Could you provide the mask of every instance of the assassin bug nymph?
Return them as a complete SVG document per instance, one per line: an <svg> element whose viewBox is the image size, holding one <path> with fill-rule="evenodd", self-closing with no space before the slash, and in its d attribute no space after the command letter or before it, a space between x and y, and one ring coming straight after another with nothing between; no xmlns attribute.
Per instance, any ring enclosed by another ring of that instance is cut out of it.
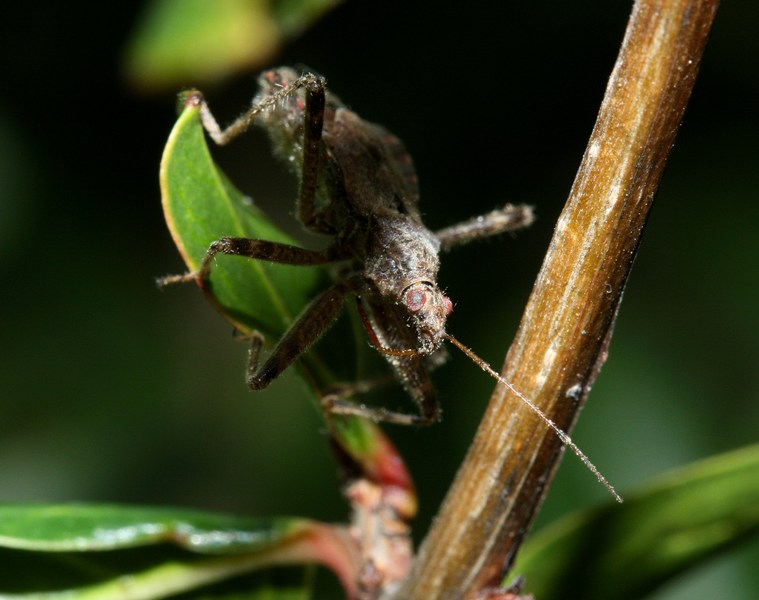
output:
<svg viewBox="0 0 759 600"><path fill-rule="evenodd" d="M616 493L568 436L532 403L444 329L453 303L438 287L439 252L478 239L525 227L534 220L530 206L507 204L502 208L433 233L423 224L418 207L419 193L413 162L401 141L382 127L363 120L328 90L323 77L308 73L299 76L292 68L283 67L265 72L259 77L259 91L249 110L222 131L200 92L189 92L186 100L198 106L201 120L209 136L219 145L227 144L254 124L263 127L271 138L276 154L293 166L300 183L296 211L301 224L315 232L332 236L334 241L323 250L313 250L262 240L224 237L211 244L197 272L162 278L158 284L195 280L204 288L217 253L293 265L341 264L340 278L306 307L259 368L260 335L253 340L247 385L256 390L265 388L316 341L334 323L348 295L355 295L359 313L372 345L385 356L401 383L419 409L419 415L368 407L344 400L363 386L346 384L339 393L329 394L323 403L329 411L400 424L425 425L438 421L440 410L428 371L445 359L443 341L451 341L476 363L510 389L547 423L611 491Z"/></svg>

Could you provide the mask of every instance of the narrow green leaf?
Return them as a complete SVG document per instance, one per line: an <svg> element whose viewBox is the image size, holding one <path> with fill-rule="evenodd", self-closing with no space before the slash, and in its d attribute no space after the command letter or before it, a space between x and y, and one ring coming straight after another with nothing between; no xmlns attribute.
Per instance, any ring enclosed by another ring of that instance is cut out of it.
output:
<svg viewBox="0 0 759 600"><path fill-rule="evenodd" d="M348 586L352 585L356 560L344 530L302 519L255 519L170 508L144 508L109 505L40 505L36 506L0 506L0 597L39 598L157 598L197 589L244 575L240 590L253 598L301 597L305 589L302 569L294 569L296 583L289 577L275 585L271 575L247 578L251 572L272 566L320 563L331 567ZM249 595L252 588L258 595Z"/></svg>
<svg viewBox="0 0 759 600"><path fill-rule="evenodd" d="M196 270L210 243L223 236L237 236L296 244L294 240L270 223L259 209L233 186L212 160L195 107L189 107L182 112L168 140L162 160L161 179L164 214L172 236L189 269ZM221 312L242 331L258 330L277 339L325 283L323 273L317 268L270 264L239 257L219 256L210 278L213 296Z"/></svg>
<svg viewBox="0 0 759 600"><path fill-rule="evenodd" d="M263 213L239 192L213 162L198 115L198 108L189 106L182 112L168 140L161 165L161 180L164 214L173 238L189 270L196 270L211 242L225 235L262 239L298 244L269 222ZM315 268L271 264L239 257L218 256L210 280L211 300L225 317L242 331L261 330L271 342L279 339L300 312L328 283L324 272ZM346 417L330 421L331 432L337 444L343 448L370 478L393 471L391 479L395 479L399 468L403 473L404 483L400 486L409 492L409 510L416 505L413 488L400 458L378 428L355 417ZM308 352L299 363L302 373L318 397L325 385L335 381L335 371L350 381L351 375L343 364L330 364L328 369L314 352ZM356 357L359 364L368 346L362 339L354 353L331 354L344 362ZM352 326L364 334L353 310ZM396 470L386 467L390 463L400 465Z"/></svg>
<svg viewBox="0 0 759 600"><path fill-rule="evenodd" d="M301 533L310 522L300 519L256 519L172 508L149 507L141 508L112 505L73 505L0 505L0 547L39 551L93 551L114 550L167 542L197 553L231 553L257 551L273 546Z"/></svg>
<svg viewBox="0 0 759 600"><path fill-rule="evenodd" d="M759 534L759 446L753 446L693 464L663 477L636 495L625 495L625 503L573 516L540 531L525 545L512 573L526 576L526 590L542 600L563 599L569 595L587 600L621 600L641 597L666 581L713 555Z"/></svg>

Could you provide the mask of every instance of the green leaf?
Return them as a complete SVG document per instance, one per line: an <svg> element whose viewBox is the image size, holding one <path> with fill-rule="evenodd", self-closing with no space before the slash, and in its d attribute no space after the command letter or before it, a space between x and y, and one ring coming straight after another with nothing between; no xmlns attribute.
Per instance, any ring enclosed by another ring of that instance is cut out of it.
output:
<svg viewBox="0 0 759 600"><path fill-rule="evenodd" d="M213 162L198 115L198 107L188 106L183 110L168 140L162 160L161 181L164 215L173 238L189 270L197 270L211 242L225 235L239 236L298 244L267 220L264 214L240 193ZM304 307L328 284L324 272L316 268L272 264L240 257L218 256L210 277L210 300L230 322L243 331L259 330L270 340L279 339ZM384 484L396 486L406 494L408 511L416 512L416 501L412 484L400 457L378 427L354 416L329 419L330 431L335 441L351 458L365 476ZM297 364L318 400L320 390L337 379L332 373L338 372L350 380L343 364L325 366L315 352L307 352ZM354 309L351 322L356 335L365 334ZM368 346L363 339L352 357L360 361ZM332 352L327 354L344 362L351 360L349 353ZM343 330L343 335L357 336Z"/></svg>
<svg viewBox="0 0 759 600"><path fill-rule="evenodd" d="M154 0L147 8L127 49L125 64L127 74L131 81L143 88L169 88L184 85L189 81L198 83L221 78L248 65L261 65L274 54L280 43L278 28L272 17L267 0L186 0L179 2L172 0Z"/></svg>
<svg viewBox="0 0 759 600"><path fill-rule="evenodd" d="M309 521L298 519L256 519L171 508L138 508L113 505L10 505L0 506L0 547L39 551L93 551L114 550L170 542L182 548L199 553L222 553L245 552L265 549L301 532Z"/></svg>
<svg viewBox="0 0 759 600"><path fill-rule="evenodd" d="M12 592L23 598L55 597L61 595L78 598L157 598L201 588L267 567L286 564L321 563L329 566L348 582L355 562L342 530L301 519L255 519L169 508L140 508L109 505L42 505L38 506L0 506L0 597ZM253 589L261 594L246 597L289 598L307 597L303 569L298 568L295 584L290 576L287 581L275 584L270 575L244 579L246 593Z"/></svg>
<svg viewBox="0 0 759 600"><path fill-rule="evenodd" d="M252 201L239 192L214 163L205 141L204 132L199 120L197 107L188 107L182 112L167 142L161 165L161 181L164 215L173 238L189 270L196 270L211 242L223 236L237 236L296 244L294 240L270 223ZM280 337L326 281L318 268L270 264L241 257L219 256L210 278L213 297L220 311L237 327L243 331L259 330L267 336Z"/></svg>
<svg viewBox="0 0 759 600"><path fill-rule="evenodd" d="M126 73L130 80L142 88L174 88L189 83L198 84L218 80L240 70L261 67L271 60L285 39L298 35L339 2L335 0L217 0L211 2L205 0L153 0L148 6L126 50L124 64Z"/></svg>
<svg viewBox="0 0 759 600"><path fill-rule="evenodd" d="M759 534L759 446L754 446L699 462L665 476L637 494L625 497L625 503L573 516L548 527L529 540L518 559L513 571L526 577L525 590L544 600L566 598L568 593L584 600L616 600L638 598L650 592L661 584L711 556Z"/></svg>

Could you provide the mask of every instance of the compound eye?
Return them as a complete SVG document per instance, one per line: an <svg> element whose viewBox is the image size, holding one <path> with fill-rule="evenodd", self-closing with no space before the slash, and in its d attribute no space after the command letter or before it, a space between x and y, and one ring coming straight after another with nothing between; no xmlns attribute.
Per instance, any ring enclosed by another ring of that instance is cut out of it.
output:
<svg viewBox="0 0 759 600"><path fill-rule="evenodd" d="M421 289L412 289L406 293L406 305L409 311L414 313L419 311L427 304L427 295L425 291Z"/></svg>

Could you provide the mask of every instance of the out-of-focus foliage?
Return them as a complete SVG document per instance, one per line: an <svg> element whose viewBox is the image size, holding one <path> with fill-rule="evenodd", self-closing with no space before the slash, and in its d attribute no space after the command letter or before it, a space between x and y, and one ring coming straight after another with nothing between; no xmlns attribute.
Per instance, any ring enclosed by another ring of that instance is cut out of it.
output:
<svg viewBox="0 0 759 600"><path fill-rule="evenodd" d="M152 0L146 4L144 13L128 44L124 64L127 75L139 87L165 90L191 83L195 85L215 81L242 70L261 67L274 58L277 51L285 41L299 34L326 12L338 4L340 0L215 0L211 3L204 0Z"/></svg>
<svg viewBox="0 0 759 600"><path fill-rule="evenodd" d="M0 501L11 502L88 500L192 506L248 514L298 514L324 520L344 520L346 512L319 419L301 386L289 375L256 395L244 386L245 350L195 289L155 291L154 277L183 270L158 208L157 164L173 120L174 89L150 102L128 94L118 76L121 52L145 8L133 2L110 2L107 17L97 18L90 4L10 3L0 24L0 37L6 45L0 109L0 301L4 316L0 339ZM494 364L502 360L583 151L626 22L629 5L586 2L550 6L493 3L473 11L438 3L432 28L427 4L348 2L282 51L275 64L304 63L328 76L330 87L364 117L383 124L407 143L419 171L426 223L436 229L508 201L535 204L539 219L532 230L443 257L441 281L456 304L449 330ZM606 365L572 437L624 494L664 470L755 441L759 410L757 237L759 175L755 158L759 88L758 5L723 3L628 286ZM442 424L425 430L389 429L422 491L416 532L425 531L467 446L493 383L465 361L456 357L434 374L444 408ZM253 135L216 154L231 180L295 236L302 234L291 218L296 190L284 169L270 159L267 140ZM658 592L656 599L755 598L759 589L757 542ZM535 529L578 507L606 500L605 492L571 455L562 466ZM233 119L251 99L253 70L211 100L222 121ZM407 407L404 392L388 388L381 399L389 407ZM200 72L176 86L202 85Z"/></svg>
<svg viewBox="0 0 759 600"><path fill-rule="evenodd" d="M553 524L526 544L513 571L526 578L526 590L544 600L565 598L568 591L587 600L630 600L643 597L670 580L719 553L759 534L759 446L756 445L693 464L662 477L626 498L623 506L609 506L572 515Z"/></svg>

